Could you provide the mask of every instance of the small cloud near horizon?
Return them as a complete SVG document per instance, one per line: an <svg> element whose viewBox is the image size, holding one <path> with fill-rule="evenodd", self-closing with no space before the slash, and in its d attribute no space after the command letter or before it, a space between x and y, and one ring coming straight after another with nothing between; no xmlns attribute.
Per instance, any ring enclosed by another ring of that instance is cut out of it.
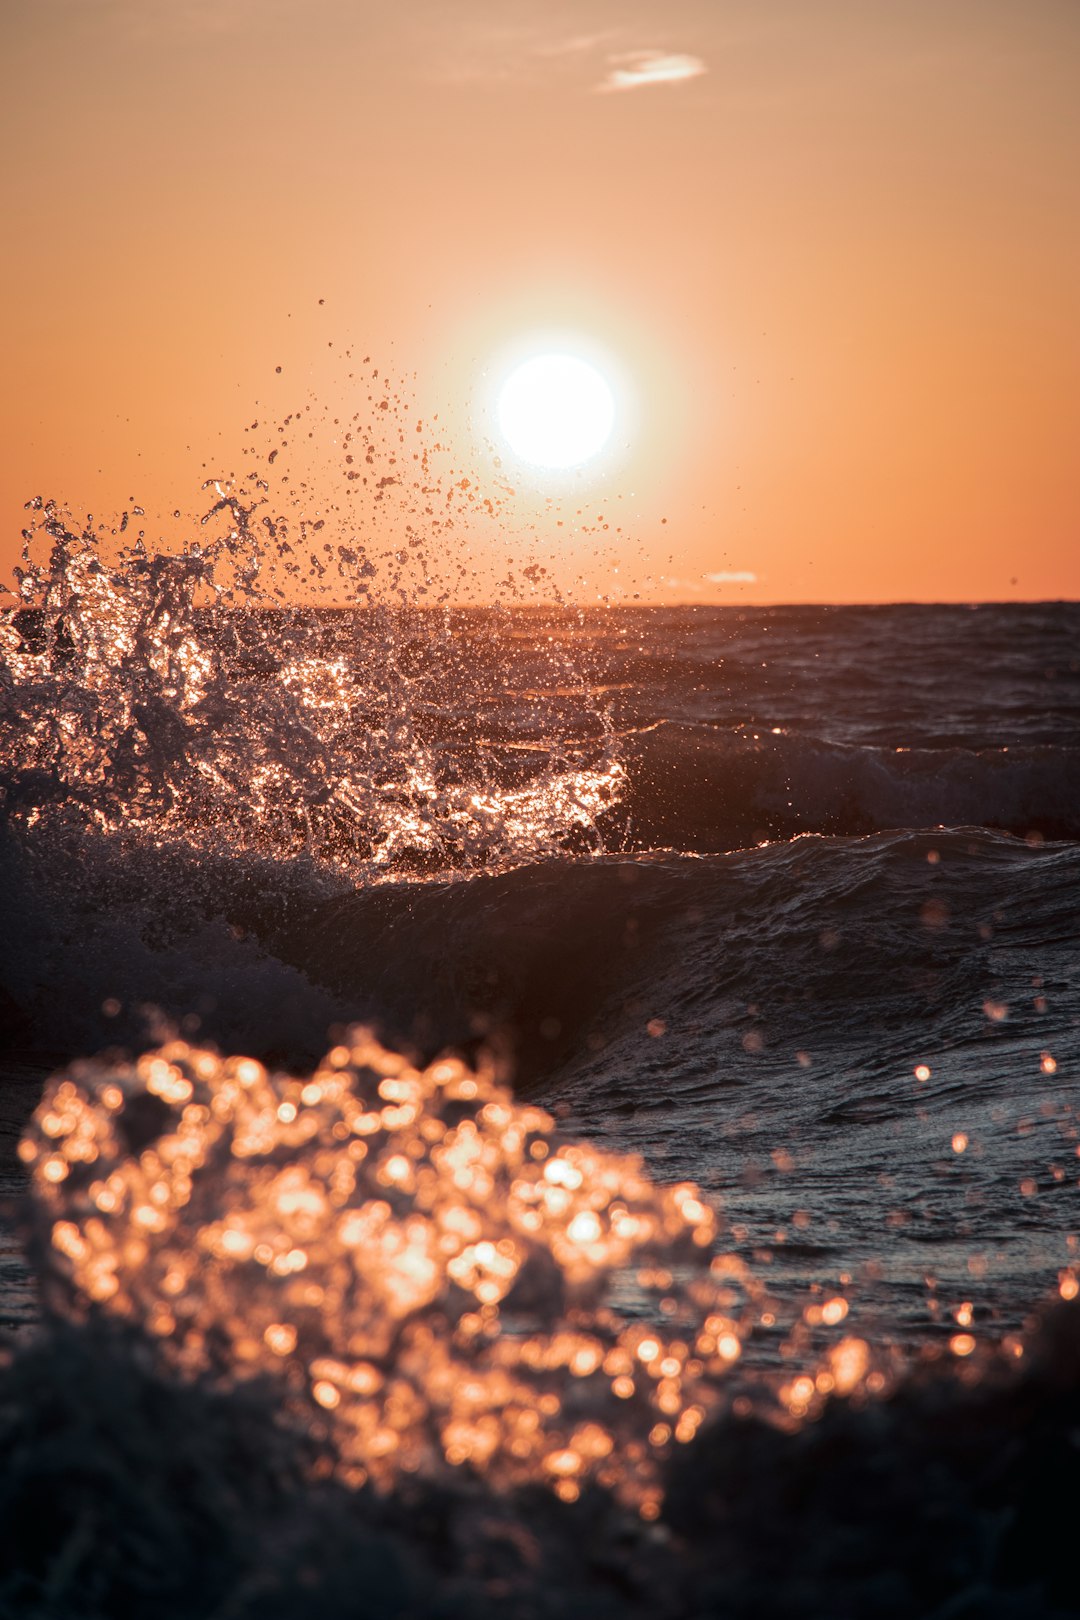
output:
<svg viewBox="0 0 1080 1620"><path fill-rule="evenodd" d="M758 575L745 569L737 571L717 572L702 574L693 579L688 579L671 576L660 576L656 583L668 590L687 592L701 592L703 584L715 586L721 585L758 583Z"/></svg>
<svg viewBox="0 0 1080 1620"><path fill-rule="evenodd" d="M703 75L709 70L701 58L688 54L643 50L608 57L609 72L594 88L595 93L602 94L627 91L658 84L677 84Z"/></svg>

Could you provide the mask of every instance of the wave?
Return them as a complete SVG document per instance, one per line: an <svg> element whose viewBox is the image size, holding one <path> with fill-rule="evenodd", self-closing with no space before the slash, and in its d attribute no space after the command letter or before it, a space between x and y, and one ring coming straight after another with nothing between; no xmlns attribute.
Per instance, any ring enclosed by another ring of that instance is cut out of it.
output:
<svg viewBox="0 0 1080 1620"><path fill-rule="evenodd" d="M0 618L0 802L8 824L36 834L79 827L153 845L182 841L208 858L241 850L261 858L308 859L360 883L408 871L477 870L596 843L595 818L617 793L622 770L604 743L605 726L572 648L542 646L533 661L548 687L570 686L579 696L571 720L535 693L519 692L506 704L498 649L511 628L497 609L464 634L448 610L379 601L343 615L269 604L259 576L276 555L238 495L215 485L219 499L205 520L225 514L225 531L174 554L149 555L142 540L125 547L44 503L28 536L20 589L25 605ZM481 731L476 715L493 717Z"/></svg>
<svg viewBox="0 0 1080 1620"><path fill-rule="evenodd" d="M431 1049L504 1030L514 1046L519 1079L560 1068L595 1039L609 1043L625 1029L640 1037L648 1016L670 1014L673 1006L730 1010L733 1027L747 1027L746 1005L758 1003L796 1046L845 1010L859 1031L906 1031L921 1004L965 1012L1004 980L996 964L1008 946L1010 991L1027 991L1020 958L1047 977L1071 937L1080 855L1074 844L1038 846L975 829L842 837L813 836L710 857L664 855L548 861L463 883L404 884L327 899L277 943L288 959L321 984L365 1002L362 1013Z"/></svg>
<svg viewBox="0 0 1080 1620"><path fill-rule="evenodd" d="M93 851L80 838L51 888L26 872L23 846L8 848L0 979L36 1044L67 1053L159 1041L171 1029L274 1064L310 1064L328 1028L361 1019L424 1062L447 1050L492 1058L517 1090L617 1152L642 1154L664 1179L689 1179L742 1210L740 1254L770 1253L773 1273L828 1285L856 1254L881 1282L862 1272L864 1302L881 1311L888 1333L916 1341L934 1321L935 1297L919 1283L931 1262L937 1286L987 1312L1003 1331L1023 1323L1034 1276L1048 1282L1069 1259L1061 1210L1075 1143L1071 1077L1079 1060L1073 979L1080 848L964 828L851 837L812 835L718 855L566 856L466 879L330 884L321 869L236 858L211 862L192 850L119 850L105 837Z"/></svg>
<svg viewBox="0 0 1080 1620"><path fill-rule="evenodd" d="M811 832L851 835L906 828L973 826L1056 839L1080 837L1080 749L1050 745L1004 748L890 748L836 744L812 737L664 722L620 739L618 755L626 777L616 807L597 819L606 839L633 849L724 850Z"/></svg>
<svg viewBox="0 0 1080 1620"><path fill-rule="evenodd" d="M812 1274L822 1287L857 1254L881 1281L863 1284L893 1333L918 1338L934 1319L934 1297L921 1285L931 1255L935 1284L1013 1328L1023 1323L1034 1275L1049 1281L1069 1256L1061 1221L1075 1139L1071 1082L1080 1051L1070 1014L1080 851L1074 843L1033 846L1009 836L972 829L843 838L814 835L725 855L604 857L548 862L462 883L403 885L323 902L280 946L285 957L348 1004L422 1051L495 1049L519 1090L620 1151L642 1152L663 1177L687 1177L742 1211L744 1254L767 1250L775 1277Z"/></svg>
<svg viewBox="0 0 1080 1620"><path fill-rule="evenodd" d="M986 1001L1031 1004L1031 979L1067 972L1062 953L1073 936L1080 853L1074 843L1034 843L972 827L844 836L815 834L709 856L665 852L551 858L486 875L356 886L309 863L207 856L183 843L149 848L82 833L65 848L49 840L44 859L31 860L20 838L0 844L6 915L0 933L0 979L12 1004L55 1048L73 1051L118 1039L139 1041L138 1007L153 1004L175 1023L248 1051L311 1061L329 1024L362 1018L424 1053L494 1041L514 1061L517 1085L533 1085L626 1038L631 1071L642 1060L641 1032L653 1016L681 1028L682 1057L709 1072L708 1046L752 1033L790 1051L835 1046L845 1031L884 1052L911 1052L924 1043L958 1038Z"/></svg>
<svg viewBox="0 0 1080 1620"><path fill-rule="evenodd" d="M854 835L901 828L972 825L1050 839L1080 836L1080 748L1047 743L995 748L857 746L798 729L676 721L616 725L628 682L598 680L612 660L613 624L578 623L568 611L531 617L499 609L471 614L379 602L343 613L271 606L259 581L268 546L239 496L221 487L211 515L226 519L226 531L171 556L111 543L44 503L30 531L20 587L25 605L0 619L0 789L7 823L36 835L78 827L145 844L185 843L207 858L243 851L255 859L306 860L355 883L504 869L560 853L660 849L714 853L809 832ZM654 659L645 640L638 652L619 653L640 686L678 711L697 692L699 665ZM736 660L713 657L727 684L735 683ZM52 542L46 559L29 562L42 538Z"/></svg>

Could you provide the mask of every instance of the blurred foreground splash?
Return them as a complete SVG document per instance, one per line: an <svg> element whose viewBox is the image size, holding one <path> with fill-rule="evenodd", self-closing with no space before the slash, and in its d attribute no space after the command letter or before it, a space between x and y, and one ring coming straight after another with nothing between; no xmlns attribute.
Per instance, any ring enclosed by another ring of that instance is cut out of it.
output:
<svg viewBox="0 0 1080 1620"><path fill-rule="evenodd" d="M542 1109L516 1103L491 1075L448 1058L419 1071L356 1028L303 1080L177 1041L134 1060L79 1061L51 1082L19 1150L31 1173L47 1330L14 1359L0 1354L0 1614L77 1620L155 1613L170 1620L407 1617L634 1618L863 1616L1049 1620L1078 1611L1070 1533L1080 1484L1080 1327L1074 1274L1061 1277L1061 1303L1001 1355L957 1334L945 1363L882 1367L866 1342L845 1331L846 1299L818 1299L790 1327L791 1367L774 1377L742 1374L742 1348L768 1300L742 1262L722 1250L723 1223L689 1184L657 1189L636 1162L564 1140Z"/></svg>
<svg viewBox="0 0 1080 1620"><path fill-rule="evenodd" d="M165 1362L190 1374L213 1371L230 1381L270 1373L287 1395L311 1401L331 1430L343 1478L354 1485L463 1464L500 1486L541 1481L570 1501L593 1479L650 1519L660 1512L660 1461L674 1444L688 1442L724 1399L762 1293L740 1259L717 1251L718 1218L691 1184L655 1187L638 1162L563 1140L543 1110L516 1102L490 1075L448 1058L420 1071L357 1030L305 1081L177 1041L131 1062L80 1062L51 1083L19 1151L32 1172L47 1302L79 1318L93 1305L136 1323L160 1341ZM780 1406L801 1417L827 1393L886 1387L864 1341L846 1336L831 1346L816 1373L784 1381ZM817 1326L842 1324L848 1304L836 1297L812 1313Z"/></svg>

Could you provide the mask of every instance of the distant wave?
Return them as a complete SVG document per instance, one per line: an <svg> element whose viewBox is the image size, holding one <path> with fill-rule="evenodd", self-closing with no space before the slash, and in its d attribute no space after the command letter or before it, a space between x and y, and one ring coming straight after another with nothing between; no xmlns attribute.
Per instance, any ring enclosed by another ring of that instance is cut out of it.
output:
<svg viewBox="0 0 1080 1620"><path fill-rule="evenodd" d="M803 736L663 722L622 740L620 753L627 778L617 811L600 819L610 838L632 849L669 848L687 851L717 851L810 832L853 835L905 828L976 826L1050 838L1080 837L1080 749L1047 745L993 749L855 747Z"/></svg>
<svg viewBox="0 0 1080 1620"><path fill-rule="evenodd" d="M1080 851L1071 845L1030 848L1011 837L972 829L848 838L812 837L707 859L691 856L550 861L465 883L395 885L324 901L280 943L290 960L316 981L362 1005L361 1011L434 1048L502 1026L514 1031L523 1075L557 1066L598 1032L608 1041L631 1032L639 1049L647 1017L678 1004L688 1024L727 1004L741 1034L750 1001L797 1027L833 1024L840 1013L881 1044L891 1024L903 1031L911 1020L913 995L925 996L931 973L958 1012L982 1002L991 952L1008 939L1013 955L1027 950L1043 967L1072 930L1072 895L1080 878Z"/></svg>

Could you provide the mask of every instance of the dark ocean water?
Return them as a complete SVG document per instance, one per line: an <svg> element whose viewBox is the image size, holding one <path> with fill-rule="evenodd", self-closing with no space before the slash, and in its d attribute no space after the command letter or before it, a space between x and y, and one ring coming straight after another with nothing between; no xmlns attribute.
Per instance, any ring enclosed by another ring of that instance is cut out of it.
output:
<svg viewBox="0 0 1080 1620"><path fill-rule="evenodd" d="M7 620L4 911L0 972L19 1044L73 1053L146 1034L146 1006L225 1048L305 1062L319 1055L328 1027L359 1017L424 1055L489 1040L505 1057L518 1089L589 1140L641 1155L658 1180L694 1179L727 1211L738 1247L782 1283L840 1280L883 1334L930 1332L966 1299L996 1333L1012 1329L1075 1256L1080 876L1080 609L1071 604L959 607L462 611L456 614L180 610L160 578L79 575L68 560L63 611Z"/></svg>
<svg viewBox="0 0 1080 1620"><path fill-rule="evenodd" d="M487 1408L506 1414L505 1367L548 1380L536 1471L574 1501L590 1434L605 1433L595 1477L659 1512L649 1456L696 1429L695 1379L729 1380L737 1413L761 1380L777 1410L797 1419L832 1387L890 1388L900 1367L1018 1352L1036 1306L1075 1289L1080 1221L1080 607L1074 604L741 609L278 609L217 594L204 557L103 559L95 543L49 516L54 547L0 625L1 981L9 1128L34 1106L37 1068L112 1049L49 1095L23 1153L35 1176L50 1309L80 1316L89 1297L159 1336L186 1371L223 1356L239 1373L281 1335L299 1337L316 1402L331 1409L366 1378L404 1378L434 1413L451 1385L432 1371L444 1354L474 1406L439 1441L500 1481L533 1477L506 1436L484 1464ZM475 1207L529 1286L506 1292L439 1210L472 1175L430 1145L510 1120L487 1163L494 1181ZM514 1120L556 1164L551 1221L585 1220L547 1236L543 1262L521 1260ZM363 1223L391 1211L397 1237L348 1309L336 1278L338 1227L312 1212L325 1191ZM351 1131L325 1078L348 1072L359 1097L385 1073L394 1123L369 1181L345 1163ZM472 1104L428 1068L410 1094L345 1032L360 1021L421 1067L448 1050L495 1069ZM302 1285L250 1256L272 1203L272 1173L308 1207ZM617 1224L625 1204L660 1222L645 1269L580 1260L596 1211ZM396 1337L401 1292L426 1273L409 1254L439 1231L424 1374ZM691 1181L719 1220L712 1328L695 1327ZM242 1083L269 1113L247 1146L241 1093L206 1048L259 1060ZM4 1316L29 1320L39 1306L10 1241L3 1260ZM181 1143L183 1100L194 1095L227 1134ZM645 1364L656 1382L615 1407L625 1346ZM607 1344L603 1390L560 1367ZM381 1442L361 1433L351 1454L379 1478ZM337 1042L319 1094L296 1082ZM146 1053L167 1041L166 1056L128 1069L116 1049ZM409 1160L431 1165L411 1192ZM9 1150L5 1184L25 1176Z"/></svg>

